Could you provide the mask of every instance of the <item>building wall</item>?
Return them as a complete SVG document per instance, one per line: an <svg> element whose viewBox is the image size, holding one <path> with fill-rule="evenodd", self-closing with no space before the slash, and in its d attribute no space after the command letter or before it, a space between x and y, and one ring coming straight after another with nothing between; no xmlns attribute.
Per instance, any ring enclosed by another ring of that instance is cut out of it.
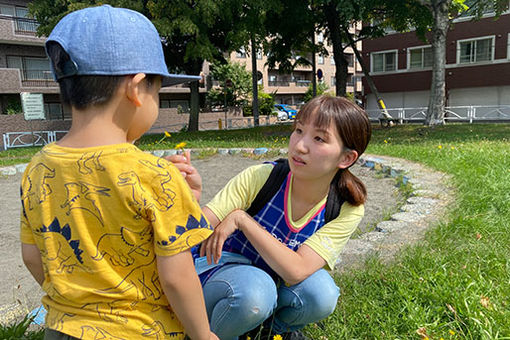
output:
<svg viewBox="0 0 510 340"><path fill-rule="evenodd" d="M506 93L506 89L510 84L510 47L509 42L510 28L510 13L505 13L497 21L492 17L486 17L474 22L466 18L462 18L455 21L447 36L446 53L446 95L447 105L498 105L507 101L499 93ZM428 96L423 96L430 91L431 83L431 67L418 70L408 68L409 48L428 45L424 42L419 40L414 32L390 34L381 38L363 41L363 55L366 59L367 64L371 66L371 52L397 50L397 70L389 72L370 73L377 88L389 108L408 103L428 105ZM474 39L479 37L494 37L494 56L492 61L467 64L458 63L459 40ZM365 80L364 81L364 90L366 95L367 109L376 109L377 105Z"/></svg>

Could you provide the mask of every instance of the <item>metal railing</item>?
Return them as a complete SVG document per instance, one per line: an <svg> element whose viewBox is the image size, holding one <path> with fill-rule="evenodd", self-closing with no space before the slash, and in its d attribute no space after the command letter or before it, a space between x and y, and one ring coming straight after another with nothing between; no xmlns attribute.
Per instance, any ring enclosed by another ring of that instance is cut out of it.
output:
<svg viewBox="0 0 510 340"><path fill-rule="evenodd" d="M61 138L63 134L67 133L67 131L35 131L31 132L9 132L3 134L3 140L4 150L12 148L24 147L31 146L40 146L45 145L49 143L54 142Z"/></svg>
<svg viewBox="0 0 510 340"><path fill-rule="evenodd" d="M35 36L37 31L38 26L39 28L39 23L35 20L33 19L17 17L13 17L13 18L15 25L15 34L28 35L30 35Z"/></svg>
<svg viewBox="0 0 510 340"><path fill-rule="evenodd" d="M58 83L54 81L51 71L47 70L21 70L21 74L22 86L31 87L54 87L58 86Z"/></svg>
<svg viewBox="0 0 510 340"><path fill-rule="evenodd" d="M476 121L510 121L510 105L502 105L498 106L450 106L445 108L445 121L450 121L467 122L472 123ZM416 108L391 108L387 110L391 117L397 120L401 123L408 122L423 122L426 118L428 107L418 107ZM370 120L376 122L383 118L382 110L378 109L374 110L366 110Z"/></svg>
<svg viewBox="0 0 510 340"><path fill-rule="evenodd" d="M290 86L290 81L269 81L268 84L268 86Z"/></svg>

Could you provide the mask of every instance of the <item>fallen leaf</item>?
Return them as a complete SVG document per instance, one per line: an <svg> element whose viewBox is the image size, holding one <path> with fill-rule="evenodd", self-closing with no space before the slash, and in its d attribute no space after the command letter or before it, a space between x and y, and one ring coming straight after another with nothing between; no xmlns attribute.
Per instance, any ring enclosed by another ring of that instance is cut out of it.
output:
<svg viewBox="0 0 510 340"><path fill-rule="evenodd" d="M482 295L480 299L480 303L483 307L488 309L489 307L490 309L491 304L489 298L483 295Z"/></svg>

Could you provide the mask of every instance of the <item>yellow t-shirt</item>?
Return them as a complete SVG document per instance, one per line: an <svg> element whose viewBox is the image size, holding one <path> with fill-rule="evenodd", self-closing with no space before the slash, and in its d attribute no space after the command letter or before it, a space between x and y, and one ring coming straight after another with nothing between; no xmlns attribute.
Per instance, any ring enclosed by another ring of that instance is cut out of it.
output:
<svg viewBox="0 0 510 340"><path fill-rule="evenodd" d="M273 164L261 164L247 168L232 179L227 184L206 206L216 215L221 222L229 213L236 209L247 210L268 178L273 168ZM364 215L364 205L354 206L346 202L342 206L338 217L326 224L304 242L308 246L326 261L326 268L332 270L341 251L356 228ZM327 195L311 209L301 218L297 221L292 221L292 205L291 201L292 185L292 176L287 198L287 219L290 223L293 229L298 230L302 228L316 213L326 203ZM284 207L280 207L282 211L285 211Z"/></svg>
<svg viewBox="0 0 510 340"><path fill-rule="evenodd" d="M28 244L36 244L41 252L45 277L43 288L46 293L42 300L48 312L46 320L47 327L81 339L138 339L147 337L161 339L184 339L183 327L170 308L159 281L155 256L170 256L186 250L207 238L212 232L211 227L201 212L201 208L177 168L165 160L143 152L133 145L123 144L78 149L62 147L55 144L48 145L35 155L23 175L21 187L22 212L21 217L21 242Z"/></svg>

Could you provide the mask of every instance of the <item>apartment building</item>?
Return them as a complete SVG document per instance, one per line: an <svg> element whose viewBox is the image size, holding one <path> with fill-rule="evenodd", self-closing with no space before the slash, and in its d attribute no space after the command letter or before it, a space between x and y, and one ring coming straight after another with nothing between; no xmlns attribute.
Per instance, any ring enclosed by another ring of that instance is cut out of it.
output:
<svg viewBox="0 0 510 340"><path fill-rule="evenodd" d="M258 84L263 85L265 93L275 93L275 99L277 103L295 105L302 103L304 95L313 79L312 67L299 65L290 73L280 73L278 68L270 69L266 66L267 57L260 49L257 53L257 70L263 75ZM317 74L322 74L322 78L317 82L323 82L329 87L329 91L334 93L336 81L335 76L335 63L333 57L332 46L325 44L328 51L328 56L317 54L315 56ZM357 61L351 47L346 47L345 52L349 62L348 71L347 92L354 93L362 93L361 74L362 74L361 67ZM244 64L247 70L252 71L251 55L244 50L230 53L230 60ZM317 42L324 42L323 34L319 34L315 37ZM352 30L361 29L361 24L356 24L351 27ZM358 47L361 51L361 43L358 43ZM293 58L299 58L298 55Z"/></svg>
<svg viewBox="0 0 510 340"><path fill-rule="evenodd" d="M460 17L454 21L447 36L446 49L446 105L451 107L479 105L484 106L497 106L510 105L510 12L506 11L496 21L493 13L486 13L479 21L473 21L471 17ZM432 55L431 46L418 39L414 32L403 33L389 32L385 37L363 41L363 55L369 62L372 77L388 108L412 108L428 106L428 102L431 85ZM376 100L365 83L366 106L368 110L377 109Z"/></svg>
<svg viewBox="0 0 510 340"><path fill-rule="evenodd" d="M35 20L28 18L28 12L27 5L30 1L16 0L0 0L0 113L6 113L11 110L20 110L20 92L43 93L46 116L46 120L66 120L70 118L70 109L60 104L58 84L54 81L50 71L49 61L45 54L44 45L46 38L36 36L38 24ZM185 85L178 85L162 89L160 93L160 107L163 109L180 107L185 112L189 107L189 88ZM206 88L200 88L201 95L205 96Z"/></svg>

